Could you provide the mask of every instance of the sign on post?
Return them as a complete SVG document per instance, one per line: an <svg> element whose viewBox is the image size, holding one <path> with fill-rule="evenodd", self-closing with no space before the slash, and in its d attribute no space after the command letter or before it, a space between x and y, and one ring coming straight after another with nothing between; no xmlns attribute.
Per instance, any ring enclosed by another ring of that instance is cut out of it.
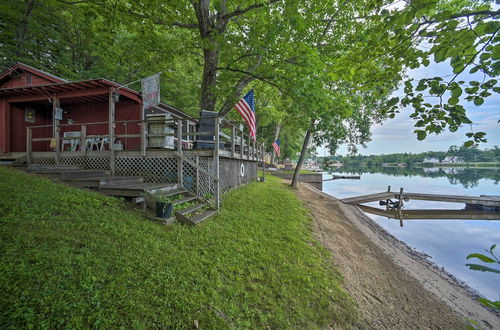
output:
<svg viewBox="0 0 500 330"><path fill-rule="evenodd" d="M160 73L147 77L141 80L142 89L142 93L143 103L144 109L147 109L160 103L160 83L159 79L160 77Z"/></svg>

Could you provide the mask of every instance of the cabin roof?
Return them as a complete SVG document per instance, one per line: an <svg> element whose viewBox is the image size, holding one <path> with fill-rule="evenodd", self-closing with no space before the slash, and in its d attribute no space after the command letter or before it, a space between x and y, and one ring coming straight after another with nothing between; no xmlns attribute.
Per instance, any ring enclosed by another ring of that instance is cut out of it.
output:
<svg viewBox="0 0 500 330"><path fill-rule="evenodd" d="M129 88L120 88L120 85L116 83L103 78L96 79L73 82L69 82L41 85L17 87L11 88L0 88L0 97L32 97L26 100L49 99L51 95L56 94L67 103L79 103L87 101L102 101L107 100L107 89L111 88L119 88L119 93L130 99L141 102L141 94ZM95 91L95 93L87 93L87 91Z"/></svg>
<svg viewBox="0 0 500 330"><path fill-rule="evenodd" d="M21 100L41 101L45 101L50 98L52 94L57 94L63 103L101 102L107 100L108 96L105 88L116 88L120 94L130 99L140 103L141 101L141 93L127 87L123 87L119 84L104 78L79 81L69 81L22 63L18 62L12 67L0 73L0 83L12 78L13 74L20 71L29 72L45 79L52 83L37 85L31 85L7 88L0 88L0 98L17 97ZM181 118L186 118L196 122L193 118L182 111L170 105L161 103L153 108L159 111L172 113L174 115ZM97 93L92 93L93 89Z"/></svg>
<svg viewBox="0 0 500 330"><path fill-rule="evenodd" d="M18 62L15 65L0 73L0 82L11 78L13 74L19 71L19 70L29 72L38 76L45 78L45 79L54 83L63 83L68 81L66 80L51 74L39 69L37 69L26 64Z"/></svg>

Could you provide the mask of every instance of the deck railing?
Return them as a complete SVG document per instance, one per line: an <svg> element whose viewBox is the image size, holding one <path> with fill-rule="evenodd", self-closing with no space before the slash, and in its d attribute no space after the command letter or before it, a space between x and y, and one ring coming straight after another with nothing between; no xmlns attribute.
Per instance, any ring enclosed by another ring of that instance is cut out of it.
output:
<svg viewBox="0 0 500 330"><path fill-rule="evenodd" d="M218 208L220 201L220 179L219 160L221 156L245 160L263 161L264 149L262 144L254 140L239 126L221 117L210 117L203 120L214 120L214 131L189 131L186 119L116 120L112 122L106 121L96 122L57 124L52 131L52 136L33 137L33 132L39 129L53 127L53 125L30 126L26 128L26 146L27 164L32 163L33 149L33 142L42 142L49 143L47 150L55 152L55 162L59 165L61 155L68 151L77 152L84 156L95 148L101 151L109 152L109 167L114 175L116 151L127 150L140 151L140 156L147 156L149 151L168 150L178 159L177 180L180 186L183 186L183 163L185 162L208 175L212 178L215 184L214 191L215 206ZM196 155L213 156L214 164L213 173L210 173L188 158ZM173 143L162 148L156 148L148 147L148 141L153 138L167 138L172 137ZM169 128L166 132L156 133L148 132L148 126L155 123L160 123ZM199 149L199 143L212 144L213 139L213 148ZM107 133L103 134L89 134L92 130L102 132L105 125ZM117 125L123 125L123 132L116 132ZM199 140L199 136L208 136L213 138ZM127 128L136 125L129 133ZM74 127L73 132L65 129ZM69 150L65 150L66 145L69 145ZM130 148L131 143L136 147ZM182 131L185 124L186 130ZM96 126L102 128L96 130ZM74 134L64 134L70 132ZM122 145L121 140L125 141Z"/></svg>

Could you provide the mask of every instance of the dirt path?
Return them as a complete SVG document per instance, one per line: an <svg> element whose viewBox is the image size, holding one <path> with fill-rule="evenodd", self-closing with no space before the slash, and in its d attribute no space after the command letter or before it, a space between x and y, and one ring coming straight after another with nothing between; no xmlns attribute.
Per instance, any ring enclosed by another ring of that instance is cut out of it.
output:
<svg viewBox="0 0 500 330"><path fill-rule="evenodd" d="M313 228L318 240L333 254L335 263L345 278L345 287L359 304L362 319L356 326L362 329L462 329L466 327L466 319L476 320L482 328L500 329L500 318L476 302L473 295L450 276L403 243L387 233L355 206L347 205L307 184L302 184L297 192L298 197L309 207L315 220Z"/></svg>

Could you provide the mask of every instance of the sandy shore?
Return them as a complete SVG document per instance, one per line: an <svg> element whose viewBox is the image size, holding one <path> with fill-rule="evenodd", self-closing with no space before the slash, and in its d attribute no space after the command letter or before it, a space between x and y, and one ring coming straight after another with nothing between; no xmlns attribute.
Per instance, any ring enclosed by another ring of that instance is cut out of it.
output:
<svg viewBox="0 0 500 330"><path fill-rule="evenodd" d="M309 208L314 219L313 230L318 240L332 253L335 264L344 277L346 288L357 302L361 313L361 320L356 326L362 329L462 329L467 327L466 320L475 320L479 327L487 329L500 329L500 317L484 307L476 301L477 297L463 285L441 269L405 244L389 234L355 206L347 205L307 184L301 184L296 194Z"/></svg>

